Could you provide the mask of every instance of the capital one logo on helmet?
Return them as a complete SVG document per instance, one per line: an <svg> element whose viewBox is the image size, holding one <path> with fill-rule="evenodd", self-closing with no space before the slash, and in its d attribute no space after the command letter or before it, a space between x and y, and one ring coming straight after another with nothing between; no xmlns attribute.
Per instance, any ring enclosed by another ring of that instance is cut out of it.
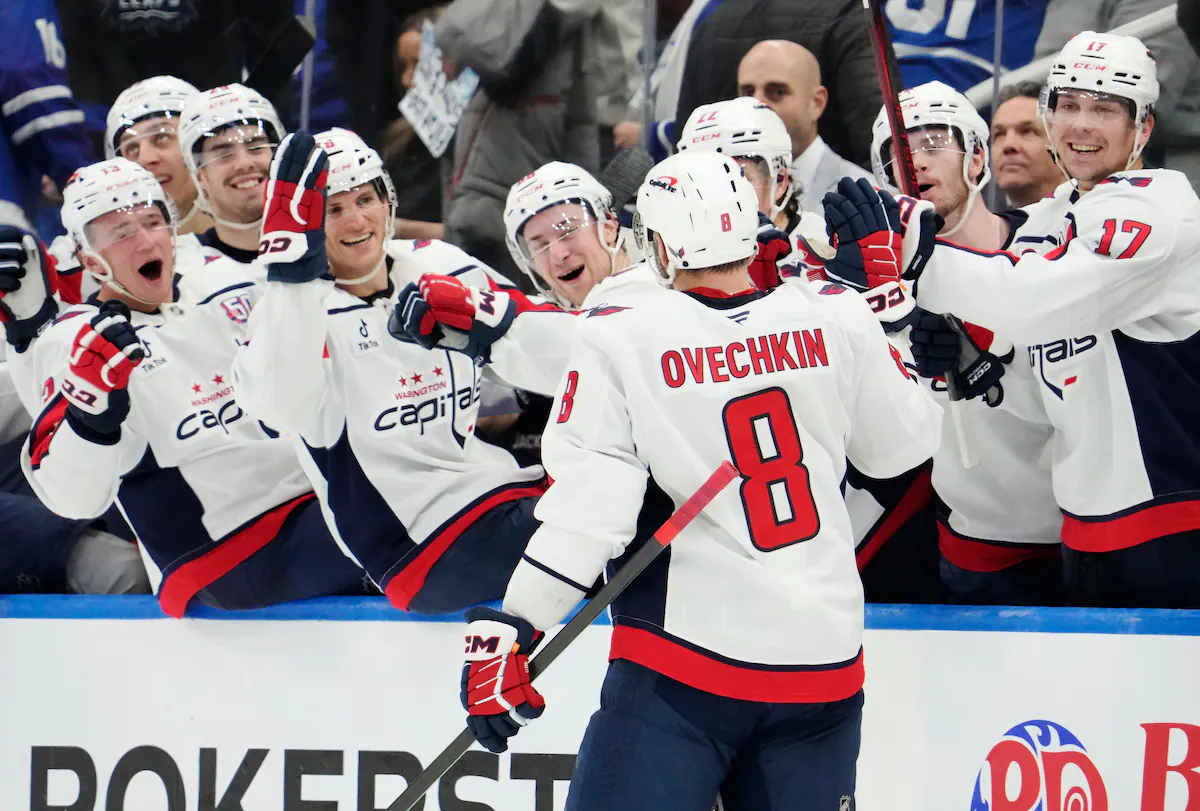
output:
<svg viewBox="0 0 1200 811"><path fill-rule="evenodd" d="M669 176L663 175L650 180L649 185L653 187L660 188L674 193L676 190L677 178Z"/></svg>
<svg viewBox="0 0 1200 811"><path fill-rule="evenodd" d="M1109 811L1107 791L1099 770L1080 740L1063 726L1047 720L1030 720L1011 728L989 751L977 777L969 811Z"/></svg>

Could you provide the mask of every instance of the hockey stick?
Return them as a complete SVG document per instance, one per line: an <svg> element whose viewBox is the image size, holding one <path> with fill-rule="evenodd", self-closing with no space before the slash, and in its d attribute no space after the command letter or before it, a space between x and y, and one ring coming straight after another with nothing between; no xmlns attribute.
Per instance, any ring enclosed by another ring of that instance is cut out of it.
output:
<svg viewBox="0 0 1200 811"><path fill-rule="evenodd" d="M667 546L739 473L727 460L706 479L701 486L630 559L578 612L541 650L529 663L530 680L536 680L553 662L630 584ZM469 729L464 729L405 790L386 811L409 811L468 750L476 740Z"/></svg>
<svg viewBox="0 0 1200 811"><path fill-rule="evenodd" d="M293 74L312 48L316 41L316 31L311 21L300 15L295 15L283 26L249 72L243 84L270 98L283 91Z"/></svg>
<svg viewBox="0 0 1200 811"><path fill-rule="evenodd" d="M920 196L915 167L899 100L898 93L887 58L887 53L890 49L890 38L880 0L862 0L870 37L877 74L897 159L896 178L902 193L919 200ZM952 374L946 374L945 379L949 401L949 409L960 451L963 468L970 470L979 464L969 426L969 416L962 395ZM959 336L960 344L967 340L962 323L952 315L944 315L951 327Z"/></svg>

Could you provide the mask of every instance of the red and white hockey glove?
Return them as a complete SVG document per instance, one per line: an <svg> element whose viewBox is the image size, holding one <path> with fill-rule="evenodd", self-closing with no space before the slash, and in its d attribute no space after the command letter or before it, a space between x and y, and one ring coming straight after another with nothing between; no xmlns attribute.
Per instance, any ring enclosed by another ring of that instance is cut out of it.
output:
<svg viewBox="0 0 1200 811"><path fill-rule="evenodd" d="M507 739L515 735L529 721L540 716L545 708L544 698L530 684L528 655L540 641L542 634L525 620L487 607L475 607L467 611L465 616L469 623L466 635L465 661L461 682L461 701L468 714L467 724L479 743L492 752L499 753L507 750Z"/></svg>
<svg viewBox="0 0 1200 811"><path fill-rule="evenodd" d="M307 282L325 275L328 269L326 254L324 224L328 157L308 132L300 131L288 135L279 146L272 161L267 189L263 233L259 248L259 256L268 265L268 280L293 283Z"/></svg>
<svg viewBox="0 0 1200 811"><path fill-rule="evenodd" d="M469 287L455 277L430 274L423 274L417 285L410 283L401 291L394 311L389 321L389 331L400 340L410 340L426 348L442 347L460 351L483 363L489 362L491 346L506 333L515 318L516 304L506 293Z"/></svg>
<svg viewBox="0 0 1200 811"><path fill-rule="evenodd" d="M936 213L933 203L904 195L900 195L895 198L899 207L903 234L902 255L903 278L914 281L918 279L933 250L937 236L944 224L942 217Z"/></svg>
<svg viewBox="0 0 1200 811"><path fill-rule="evenodd" d="M792 243L787 233L778 228L764 215L760 211L756 255L748 269L750 279L757 289L765 291L777 287L781 280L781 273L777 263L792 253Z"/></svg>
<svg viewBox="0 0 1200 811"><path fill-rule="evenodd" d="M830 241L837 251L834 258L827 261L825 271L827 277L861 292L891 281L899 281L902 273L902 227L898 205L888 192L875 190L866 179L853 180L844 177L838 184L838 191L826 193L823 202Z"/></svg>
<svg viewBox="0 0 1200 811"><path fill-rule="evenodd" d="M129 412L130 402L126 389L133 371L147 355L132 324L128 307L120 301L107 301L101 305L99 312L79 330L72 345L68 369L61 382L61 389L68 402L68 418L76 428L83 426L81 433L104 436L115 435Z"/></svg>
<svg viewBox="0 0 1200 811"><path fill-rule="evenodd" d="M0 225L0 323L4 324L6 341L19 351L24 351L41 330L54 319L58 311L57 303L53 297L55 273L53 261L34 235L12 225Z"/></svg>

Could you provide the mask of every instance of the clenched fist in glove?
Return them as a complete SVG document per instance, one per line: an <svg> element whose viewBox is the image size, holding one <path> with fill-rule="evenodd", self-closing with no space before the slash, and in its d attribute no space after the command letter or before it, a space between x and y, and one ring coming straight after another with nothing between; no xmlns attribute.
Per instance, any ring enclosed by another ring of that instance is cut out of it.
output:
<svg viewBox="0 0 1200 811"><path fill-rule="evenodd" d="M67 417L77 432L94 439L110 438L119 431L120 426L129 413L130 403L127 387L132 373L145 357L146 352L132 324L128 307L119 301L106 301L90 321L81 327L74 340L71 350L68 369L61 382L61 389L68 402Z"/></svg>
<svg viewBox="0 0 1200 811"><path fill-rule="evenodd" d="M826 262L825 271L827 277L861 292L888 282L900 281L902 270L902 228L899 206L888 192L875 190L866 179L853 180L847 177L838 182L837 192L826 192L823 202L828 233L836 252L834 257Z"/></svg>
<svg viewBox="0 0 1200 811"><path fill-rule="evenodd" d="M751 280L757 289L765 291L773 288L781 282L780 271L777 263L792 252L792 244L789 235L775 226L770 219L760 212L757 239L757 254L747 270Z"/></svg>
<svg viewBox="0 0 1200 811"><path fill-rule="evenodd" d="M491 346L506 333L516 315L516 303L506 294L499 291L481 290L465 285L455 277L424 273L417 284L409 283L401 292L388 325L389 333L401 340L410 340L426 348L442 347L460 351L481 362L489 362Z"/></svg>
<svg viewBox="0 0 1200 811"><path fill-rule="evenodd" d="M952 376L964 399L983 396L988 405L997 406L1004 395L1000 380L1004 373L1004 360L981 348L966 329L958 329L944 316L918 310L910 332L912 354L919 374L925 377L943 377Z"/></svg>
<svg viewBox="0 0 1200 811"><path fill-rule="evenodd" d="M300 131L284 137L273 159L267 188L262 240L259 249L260 258L267 263L269 281L300 283L311 281L326 274L328 270L326 254L324 224L328 157L308 132Z"/></svg>
<svg viewBox="0 0 1200 811"><path fill-rule="evenodd" d="M498 753L507 751L507 739L515 735L521 727L542 714L545 704L544 699L531 685L528 656L543 636L523 619L486 607L468 609L465 616L469 623L466 635L465 663L462 670L461 689L462 704L468 712L468 726L480 744L490 751Z"/></svg>
<svg viewBox="0 0 1200 811"><path fill-rule="evenodd" d="M52 321L59 310L53 297L55 272L53 262L37 239L31 234L14 226L0 225L0 321L4 326L6 340L19 351L24 351L45 325Z"/></svg>

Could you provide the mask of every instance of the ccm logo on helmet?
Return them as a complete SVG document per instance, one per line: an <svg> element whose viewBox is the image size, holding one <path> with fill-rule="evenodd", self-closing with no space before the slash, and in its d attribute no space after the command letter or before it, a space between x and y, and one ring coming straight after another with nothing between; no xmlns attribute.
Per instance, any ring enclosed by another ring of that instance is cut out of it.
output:
<svg viewBox="0 0 1200 811"><path fill-rule="evenodd" d="M236 402L231 400L225 403L216 411L205 409L193 413L184 418L177 427L176 437L181 440L186 440L197 435L203 430L219 428L228 434L230 425L243 417L244 412Z"/></svg>

